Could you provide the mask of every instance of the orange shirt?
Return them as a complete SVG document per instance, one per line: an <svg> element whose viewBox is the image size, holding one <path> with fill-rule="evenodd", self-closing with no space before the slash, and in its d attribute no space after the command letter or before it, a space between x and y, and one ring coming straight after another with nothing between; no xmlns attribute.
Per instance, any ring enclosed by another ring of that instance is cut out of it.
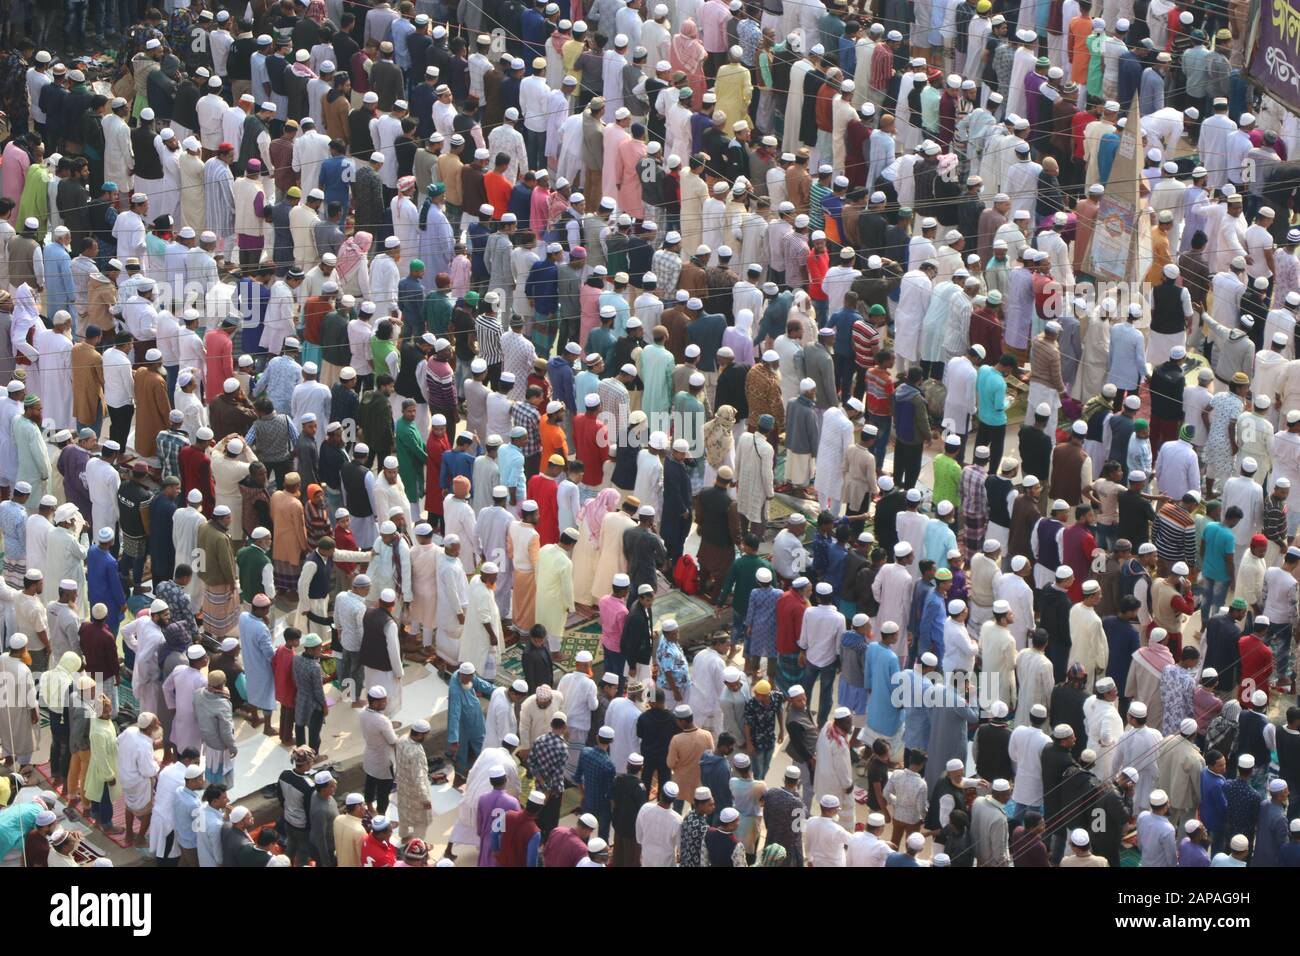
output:
<svg viewBox="0 0 1300 956"><path fill-rule="evenodd" d="M492 204L494 211L493 219L499 222L503 213L507 211L512 188L512 184L503 176L495 172L489 172L484 177L484 186L488 204Z"/></svg>
<svg viewBox="0 0 1300 956"><path fill-rule="evenodd" d="M1092 18L1080 15L1072 19L1069 25L1069 50L1071 69L1071 79L1082 86L1087 86L1090 56L1086 41L1092 30Z"/></svg>
<svg viewBox="0 0 1300 956"><path fill-rule="evenodd" d="M568 449L566 437L562 427L551 423L543 417L539 424L539 429L541 444L541 465L543 469L552 454L557 454L568 460Z"/></svg>

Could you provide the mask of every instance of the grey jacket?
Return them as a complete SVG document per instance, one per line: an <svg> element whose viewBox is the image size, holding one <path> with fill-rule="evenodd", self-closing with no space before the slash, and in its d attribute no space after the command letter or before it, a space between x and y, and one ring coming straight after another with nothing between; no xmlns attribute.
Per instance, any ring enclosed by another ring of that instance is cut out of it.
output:
<svg viewBox="0 0 1300 956"><path fill-rule="evenodd" d="M836 406L838 402L835 380L834 363L831 352L819 343L805 346L796 357L795 365L802 376L813 379L816 384L815 403L819 409L825 410Z"/></svg>
<svg viewBox="0 0 1300 956"><path fill-rule="evenodd" d="M232 750L236 747L233 724L232 705L228 695L215 692L205 687L196 692L194 703L195 718L202 743L211 749Z"/></svg>

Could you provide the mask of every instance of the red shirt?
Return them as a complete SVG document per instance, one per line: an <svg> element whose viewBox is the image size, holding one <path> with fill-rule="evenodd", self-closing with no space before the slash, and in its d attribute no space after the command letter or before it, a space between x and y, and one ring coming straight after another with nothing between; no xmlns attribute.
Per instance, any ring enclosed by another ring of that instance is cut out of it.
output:
<svg viewBox="0 0 1300 956"><path fill-rule="evenodd" d="M853 353L856 365L864 369L869 369L874 363L874 358L880 344L880 333L875 327L863 319L856 319L851 329Z"/></svg>
<svg viewBox="0 0 1300 956"><path fill-rule="evenodd" d="M1075 114L1071 121L1071 135L1073 142L1073 159L1082 160L1084 156L1083 150L1084 146L1084 131L1089 124L1098 118L1092 113L1084 109Z"/></svg>
<svg viewBox="0 0 1300 956"><path fill-rule="evenodd" d="M393 867L396 862L396 848L387 840L379 841L373 833L367 835L363 842L362 851L362 865L376 867Z"/></svg>
<svg viewBox="0 0 1300 956"><path fill-rule="evenodd" d="M359 550L352 531L339 528L336 524L333 535L338 550ZM357 565L353 563L336 562L336 567L344 574L350 577L356 569Z"/></svg>
<svg viewBox="0 0 1300 956"><path fill-rule="evenodd" d="M1241 664L1241 682L1238 694L1238 698L1243 707L1249 705L1249 700L1255 690L1260 689L1268 690L1273 670L1274 659L1271 648L1251 632L1242 636L1239 640L1238 645Z"/></svg>
<svg viewBox="0 0 1300 956"><path fill-rule="evenodd" d="M275 652L272 663L276 697L277 702L284 708L291 709L295 707L297 688L292 673L292 666L295 655L292 649L285 645L281 645Z"/></svg>
<svg viewBox="0 0 1300 956"><path fill-rule="evenodd" d="M527 866L528 849L532 840L539 832L539 828L533 816L523 809L508 812L505 817L500 847L496 855L496 862L498 867L523 867Z"/></svg>
<svg viewBox="0 0 1300 956"><path fill-rule="evenodd" d="M539 545L558 543L559 538L558 517L558 503L557 498L558 486L555 480L540 472L529 479L527 485L527 496L538 504L538 525Z"/></svg>
<svg viewBox="0 0 1300 956"><path fill-rule="evenodd" d="M181 448L178 457L178 462L183 491L186 495L191 490L198 488L203 496L202 511L205 517L210 519L215 505L215 493L210 460L205 453L192 446L187 445Z"/></svg>
<svg viewBox="0 0 1300 956"><path fill-rule="evenodd" d="M808 255L807 265L809 277L809 284L808 291L811 299L824 301L829 299L822 286L822 282L829 266L829 253L824 251L820 254L811 249Z"/></svg>
<svg viewBox="0 0 1300 956"><path fill-rule="evenodd" d="M575 454L584 466L582 482L590 486L600 486L603 480L603 462L614 458L610 451L606 426L596 414L583 414L575 417L573 424L574 434Z"/></svg>
<svg viewBox="0 0 1300 956"><path fill-rule="evenodd" d="M548 867L565 868L575 867L580 860L585 859L588 855L587 845L572 827L555 827L544 843L544 852Z"/></svg>
<svg viewBox="0 0 1300 956"><path fill-rule="evenodd" d="M893 397L896 384L889 369L877 366L869 369L866 374L866 406L869 414L889 417L893 412Z"/></svg>
<svg viewBox="0 0 1300 956"><path fill-rule="evenodd" d="M800 635L802 620L807 606L801 594L788 588L778 600L776 607L776 621L777 627L776 642L778 653L793 654L799 651L797 642Z"/></svg>
<svg viewBox="0 0 1300 956"><path fill-rule="evenodd" d="M441 462L443 454L450 449L450 444L445 430L440 436L430 432L426 444L427 457L426 468L426 511L432 514L443 515L443 494L441 487Z"/></svg>
<svg viewBox="0 0 1300 956"><path fill-rule="evenodd" d="M1003 331L1002 324L995 307L984 306L973 311L970 322L969 337L971 345L980 344L985 348L985 362L994 365L1004 352Z"/></svg>

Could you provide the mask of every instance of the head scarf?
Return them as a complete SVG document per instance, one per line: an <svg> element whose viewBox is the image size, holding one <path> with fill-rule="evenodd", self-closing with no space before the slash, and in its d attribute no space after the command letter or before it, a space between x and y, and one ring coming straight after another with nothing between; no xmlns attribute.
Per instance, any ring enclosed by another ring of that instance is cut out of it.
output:
<svg viewBox="0 0 1300 956"><path fill-rule="evenodd" d="M61 711L74 675L79 672L82 666L82 658L74 651L67 651L60 658L56 667L42 674L40 680L40 694L42 703L52 711Z"/></svg>
<svg viewBox="0 0 1300 956"><path fill-rule="evenodd" d="M734 327L736 331L742 334L749 339L753 339L752 329L754 320L753 310L747 309L740 309L736 311L734 318ZM742 320L742 315L748 312L748 318Z"/></svg>
<svg viewBox="0 0 1300 956"><path fill-rule="evenodd" d="M700 71L707 52L698 38L698 29L694 19L688 18L683 23L678 34L674 36L670 42L670 61L674 70L679 70L689 77Z"/></svg>
<svg viewBox="0 0 1300 956"><path fill-rule="evenodd" d="M779 844L769 843L765 846L757 864L756 865L762 867L777 867L784 866L787 856L787 852L784 847Z"/></svg>
<svg viewBox="0 0 1300 956"><path fill-rule="evenodd" d="M729 405L723 405L718 408L714 418L706 423L703 430L703 436L706 460L715 470L728 463L733 450L734 441L732 429L735 423L735 409Z"/></svg>
<svg viewBox="0 0 1300 956"><path fill-rule="evenodd" d="M327 14L326 6L323 0L309 0L305 14L307 18L319 24L323 23Z"/></svg>
<svg viewBox="0 0 1300 956"><path fill-rule="evenodd" d="M364 231L359 231L344 241L339 250L337 257L336 269L341 279L347 279L360 263L364 261L373 241L373 237L371 233Z"/></svg>
<svg viewBox="0 0 1300 956"><path fill-rule="evenodd" d="M582 506L579 517L586 527L595 547L599 547L601 538L601 529L604 518L607 514L618 510L621 496L618 490L611 488L604 488L595 497Z"/></svg>

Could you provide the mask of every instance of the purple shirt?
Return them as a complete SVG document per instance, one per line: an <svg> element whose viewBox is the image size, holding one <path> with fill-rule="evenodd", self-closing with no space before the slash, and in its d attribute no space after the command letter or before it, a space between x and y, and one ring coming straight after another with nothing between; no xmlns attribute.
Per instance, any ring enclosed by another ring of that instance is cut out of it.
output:
<svg viewBox="0 0 1300 956"><path fill-rule="evenodd" d="M493 789L479 798L476 811L476 829L480 839L478 863L479 867L493 867L497 865L495 855L498 848L498 838L503 829L505 813L521 809L517 799L504 790Z"/></svg>

